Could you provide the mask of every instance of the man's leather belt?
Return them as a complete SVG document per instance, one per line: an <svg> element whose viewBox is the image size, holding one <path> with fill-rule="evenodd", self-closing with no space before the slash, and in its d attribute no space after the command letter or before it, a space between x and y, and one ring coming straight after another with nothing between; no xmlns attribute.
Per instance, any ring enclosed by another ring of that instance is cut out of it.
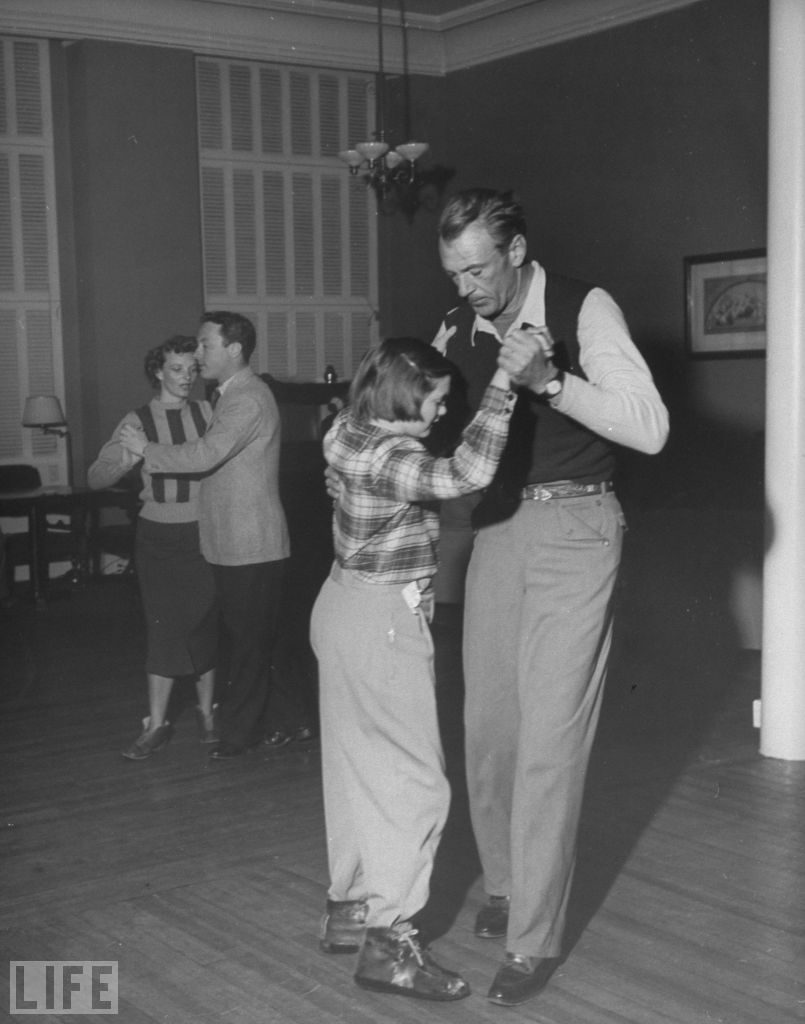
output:
<svg viewBox="0 0 805 1024"><path fill-rule="evenodd" d="M613 491L613 485L611 481L585 484L572 481L558 481L549 483L531 484L524 487L520 493L521 500L545 501L560 498L568 498L591 495Z"/></svg>

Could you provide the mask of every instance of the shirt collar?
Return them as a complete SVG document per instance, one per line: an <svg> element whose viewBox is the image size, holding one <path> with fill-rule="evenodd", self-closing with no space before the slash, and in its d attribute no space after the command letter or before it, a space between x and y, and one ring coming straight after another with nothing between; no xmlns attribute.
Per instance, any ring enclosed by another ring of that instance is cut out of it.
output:
<svg viewBox="0 0 805 1024"><path fill-rule="evenodd" d="M250 367L246 366L239 370L231 376L227 378L224 382L217 385L217 390L221 396L233 381L244 376Z"/></svg>
<svg viewBox="0 0 805 1024"><path fill-rule="evenodd" d="M534 326L543 326L545 322L545 305L544 298L546 274L544 269L536 261L532 261L531 265L534 271L529 288L519 314L508 330L518 329L524 322ZM476 314L473 326L473 338L476 331L481 331L492 334L502 341L493 321Z"/></svg>

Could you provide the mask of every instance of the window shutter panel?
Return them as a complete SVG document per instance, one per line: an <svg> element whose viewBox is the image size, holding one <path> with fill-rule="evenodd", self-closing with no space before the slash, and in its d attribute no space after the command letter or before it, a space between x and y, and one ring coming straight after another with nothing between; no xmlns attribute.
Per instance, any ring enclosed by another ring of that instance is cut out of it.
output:
<svg viewBox="0 0 805 1024"><path fill-rule="evenodd" d="M236 278L236 291L238 295L254 295L257 287L257 267L254 181L252 170L236 170L233 175L233 212Z"/></svg>
<svg viewBox="0 0 805 1024"><path fill-rule="evenodd" d="M43 310L28 310L25 320L26 324L28 359L28 374L29 392L36 394L52 394L54 387L54 375L51 328L49 313Z"/></svg>
<svg viewBox="0 0 805 1024"><path fill-rule="evenodd" d="M350 272L350 296L362 296L371 294L369 263L371 251L368 245L361 244L363 240L369 237L369 211L367 189L362 183L350 177L347 183L348 193L349 223L350 246L348 251Z"/></svg>
<svg viewBox="0 0 805 1024"><path fill-rule="evenodd" d="M50 274L47 201L45 189L45 177L44 154L21 154L19 159L20 209L22 232L24 287L26 291L49 291Z"/></svg>
<svg viewBox="0 0 805 1024"><path fill-rule="evenodd" d="M294 173L292 178L294 268L294 292L296 296L313 296L315 288L314 277L314 236L313 213L313 192L311 175L306 173Z"/></svg>
<svg viewBox="0 0 805 1024"><path fill-rule="evenodd" d="M223 124L220 69L218 64L208 61L198 61L197 66L197 99L199 123L199 138L202 149L222 150L223 146Z"/></svg>
<svg viewBox="0 0 805 1024"><path fill-rule="evenodd" d="M365 78L358 79L350 76L347 85L347 131L348 141L351 143L368 138L371 132L370 115L374 112L369 110L369 90L374 86Z"/></svg>
<svg viewBox="0 0 805 1024"><path fill-rule="evenodd" d="M201 169L201 190L205 283L205 290L208 296L227 294L227 260L224 174L221 168L208 166Z"/></svg>
<svg viewBox="0 0 805 1024"><path fill-rule="evenodd" d="M260 68L260 116L262 153L281 154L283 150L282 111L282 85L281 76L278 70L267 68Z"/></svg>
<svg viewBox="0 0 805 1024"><path fill-rule="evenodd" d="M298 312L296 316L296 374L305 379L313 379L316 375L317 361L316 342L316 326L314 314L305 312Z"/></svg>
<svg viewBox="0 0 805 1024"><path fill-rule="evenodd" d="M12 292L15 286L14 257L12 234L11 189L9 161L7 155L0 153L0 292Z"/></svg>
<svg viewBox="0 0 805 1024"><path fill-rule="evenodd" d="M258 349L252 364L277 376L320 379L327 361L333 363L341 377L353 363L349 325L352 320L373 326L377 300L375 219L371 214L372 196L360 182L349 176L336 154L352 140L366 136L372 99L371 76L204 58L197 62L205 295L208 306L237 309L253 319L258 330ZM348 140L345 127L349 122L361 128Z"/></svg>
<svg viewBox="0 0 805 1024"><path fill-rule="evenodd" d="M321 75L319 81L319 138L320 142L319 151L321 156L336 156L341 148L340 106L339 95L339 83L337 77L330 75Z"/></svg>
<svg viewBox="0 0 805 1024"><path fill-rule="evenodd" d="M341 192L342 180L334 176L324 175L321 182L321 227L322 235L321 246L323 290L325 296L338 296L342 294L343 288L342 257L345 247L342 229L341 208Z"/></svg>
<svg viewBox="0 0 805 1024"><path fill-rule="evenodd" d="M270 296L283 297L287 294L285 207L283 174L277 171L265 171L263 175L263 208L265 267L265 281L266 293Z"/></svg>
<svg viewBox="0 0 805 1024"><path fill-rule="evenodd" d="M290 74L290 101L291 155L296 156L312 156L311 123L311 102L310 75L292 70Z"/></svg>
<svg viewBox="0 0 805 1024"><path fill-rule="evenodd" d="M250 67L241 65L231 65L229 78L230 94L231 129L231 143L233 151L240 152L251 152L253 148L253 133L251 79Z"/></svg>
<svg viewBox="0 0 805 1024"><path fill-rule="evenodd" d="M289 320L287 312L269 312L267 318L268 368L268 372L277 377L286 376L291 373L289 365Z"/></svg>
<svg viewBox="0 0 805 1024"><path fill-rule="evenodd" d="M38 44L34 42L19 41L14 43L14 81L16 97L16 121L18 135L39 137L43 136L43 114L41 88L40 52Z"/></svg>

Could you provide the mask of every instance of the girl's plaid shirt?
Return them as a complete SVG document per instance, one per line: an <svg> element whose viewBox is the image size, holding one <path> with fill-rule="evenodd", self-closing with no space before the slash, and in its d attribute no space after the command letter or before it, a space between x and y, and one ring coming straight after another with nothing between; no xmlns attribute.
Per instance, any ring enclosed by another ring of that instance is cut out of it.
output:
<svg viewBox="0 0 805 1024"><path fill-rule="evenodd" d="M425 503L482 490L491 482L506 441L509 422L516 398L514 393L489 386L476 415L463 432L461 443L451 457L439 458L430 454L419 439L406 435L394 434L374 424L357 422L346 408L339 413L323 442L326 460L340 475L344 486L336 503L333 526L335 557L343 568L357 572L360 578L377 583L403 583L434 575L437 568L438 512Z"/></svg>

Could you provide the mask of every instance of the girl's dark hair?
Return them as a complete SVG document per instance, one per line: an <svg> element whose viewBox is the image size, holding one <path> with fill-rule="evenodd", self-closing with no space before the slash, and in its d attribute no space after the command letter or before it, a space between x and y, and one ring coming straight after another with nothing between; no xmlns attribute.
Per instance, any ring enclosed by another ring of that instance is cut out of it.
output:
<svg viewBox="0 0 805 1024"><path fill-rule="evenodd" d="M198 344L196 338L188 336L176 335L161 344L156 346L148 351L145 357L144 364L145 373L152 387L157 388L160 382L155 373L163 368L166 358L171 353L186 354L195 352Z"/></svg>
<svg viewBox="0 0 805 1024"><path fill-rule="evenodd" d="M353 415L360 421L379 419L391 421L415 421L419 419L422 403L438 381L451 375L453 366L436 348L416 338L400 337L387 339L365 354L354 376L350 390L350 403Z"/></svg>

